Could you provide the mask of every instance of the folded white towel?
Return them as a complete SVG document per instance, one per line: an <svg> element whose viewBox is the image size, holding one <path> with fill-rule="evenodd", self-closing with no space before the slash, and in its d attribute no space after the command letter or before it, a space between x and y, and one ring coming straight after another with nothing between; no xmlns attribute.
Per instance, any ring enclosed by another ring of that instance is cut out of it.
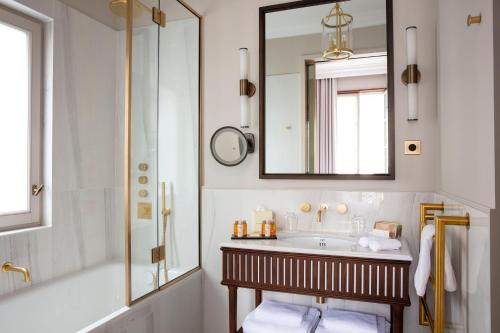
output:
<svg viewBox="0 0 500 333"><path fill-rule="evenodd" d="M390 325L386 320L384 317L377 316L377 333L390 333ZM330 330L324 327L324 326L321 320L316 330L315 329L315 333L333 333L340 332L340 331L333 329L335 330ZM358 331L350 330L346 332L353 333L358 333ZM346 333L345 331L341 333Z"/></svg>
<svg viewBox="0 0 500 333"><path fill-rule="evenodd" d="M243 331L246 333L310 333L314 332L319 321L320 311L314 308L309 308L309 309L304 319L300 324L296 326L286 325L280 325L274 322L262 321L256 319L255 314L255 310L250 313L246 318L243 323Z"/></svg>
<svg viewBox="0 0 500 333"><path fill-rule="evenodd" d="M264 300L255 310L255 318L260 321L265 321L277 324L283 324L291 326L299 326L304 319L310 307L300 305L283 303L269 300Z"/></svg>
<svg viewBox="0 0 500 333"><path fill-rule="evenodd" d="M401 242L396 239L389 239L381 237L370 236L368 237L361 237L359 240L359 245L363 247L369 247L372 251L376 252L384 250L397 250L401 248Z"/></svg>
<svg viewBox="0 0 500 333"><path fill-rule="evenodd" d="M421 297L425 295L427 283L429 279L431 268L431 252L433 245L433 237L435 234L435 225L428 225L423 228L421 235L420 248L419 260L416 272L415 273L414 280L416 292ZM455 291L457 286L456 280L454 272L447 247L445 245L445 290L451 292Z"/></svg>
<svg viewBox="0 0 500 333"><path fill-rule="evenodd" d="M328 332L335 333L343 333L347 332L352 333L378 333L377 320L377 316L375 315L357 312L332 309L330 309L324 313L320 323Z"/></svg>

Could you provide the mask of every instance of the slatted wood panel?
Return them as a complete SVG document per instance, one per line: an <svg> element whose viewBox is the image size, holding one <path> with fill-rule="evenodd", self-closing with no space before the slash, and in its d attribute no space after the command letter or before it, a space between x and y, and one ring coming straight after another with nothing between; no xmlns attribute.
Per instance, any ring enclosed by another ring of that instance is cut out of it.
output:
<svg viewBox="0 0 500 333"><path fill-rule="evenodd" d="M222 248L223 253L222 284L255 289L295 293L383 303L409 305L410 303L408 292L410 262L313 255L308 255L289 253Z"/></svg>

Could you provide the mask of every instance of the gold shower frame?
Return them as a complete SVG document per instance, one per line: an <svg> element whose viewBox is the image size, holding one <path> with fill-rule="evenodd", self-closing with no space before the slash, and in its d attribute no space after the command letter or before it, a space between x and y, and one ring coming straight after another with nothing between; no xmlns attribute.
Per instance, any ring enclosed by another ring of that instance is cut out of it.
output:
<svg viewBox="0 0 500 333"><path fill-rule="evenodd" d="M203 125L204 121L203 114L203 31L203 17L190 6L182 0L175 0L198 18L199 22L199 93L198 98L199 118L198 125L199 137L198 142L199 146L198 159L198 200L199 204L198 215L198 266L135 300L132 300L131 287L131 123L132 101L132 56L133 18L134 1L127 1L126 34L125 80L125 112L124 131L125 135L124 146L124 167L125 219L125 299L127 307L133 305L145 299L154 294L170 287L201 270L201 188L204 182L203 163Z"/></svg>

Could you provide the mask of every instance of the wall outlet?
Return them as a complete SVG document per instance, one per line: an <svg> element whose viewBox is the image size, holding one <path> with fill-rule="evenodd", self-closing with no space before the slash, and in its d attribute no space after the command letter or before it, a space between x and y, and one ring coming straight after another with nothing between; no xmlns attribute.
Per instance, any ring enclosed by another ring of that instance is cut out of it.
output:
<svg viewBox="0 0 500 333"><path fill-rule="evenodd" d="M420 155L421 153L421 141L419 140L411 140L409 141L405 141L405 155Z"/></svg>

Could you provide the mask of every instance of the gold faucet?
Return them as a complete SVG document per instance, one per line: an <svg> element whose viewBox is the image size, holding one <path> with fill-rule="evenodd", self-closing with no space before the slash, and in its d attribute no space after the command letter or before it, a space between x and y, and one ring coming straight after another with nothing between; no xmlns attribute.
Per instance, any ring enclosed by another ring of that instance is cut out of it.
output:
<svg viewBox="0 0 500 333"><path fill-rule="evenodd" d="M328 205L323 203L323 205L322 203L316 213L315 218L315 219L317 223L321 223L322 221L322 216L328 209Z"/></svg>
<svg viewBox="0 0 500 333"><path fill-rule="evenodd" d="M15 272L22 273L24 278L24 282L27 283L31 282L31 278L30 273L28 269L22 267L18 267L14 266L11 262L7 262L3 264L2 269L3 272Z"/></svg>

